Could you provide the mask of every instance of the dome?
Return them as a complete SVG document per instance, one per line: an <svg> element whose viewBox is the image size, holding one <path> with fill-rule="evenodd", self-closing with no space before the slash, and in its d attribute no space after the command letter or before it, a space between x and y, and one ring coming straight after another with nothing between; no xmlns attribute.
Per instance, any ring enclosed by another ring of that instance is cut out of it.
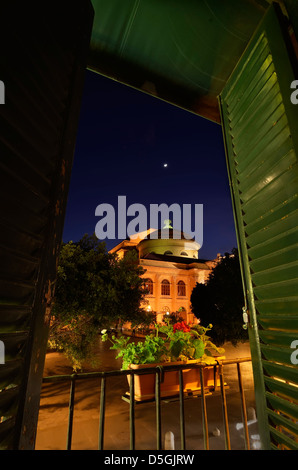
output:
<svg viewBox="0 0 298 470"><path fill-rule="evenodd" d="M151 253L162 255L185 257L198 259L198 252L200 245L195 241L196 240L183 232L170 227L165 228L152 231L147 235L146 239L141 240L138 246L139 254L141 258Z"/></svg>
<svg viewBox="0 0 298 470"><path fill-rule="evenodd" d="M164 229L159 229L152 232L148 234L147 239L155 239L153 240L160 239L166 239L189 240L194 241L194 238L186 234L182 231L173 229L174 228L162 228Z"/></svg>

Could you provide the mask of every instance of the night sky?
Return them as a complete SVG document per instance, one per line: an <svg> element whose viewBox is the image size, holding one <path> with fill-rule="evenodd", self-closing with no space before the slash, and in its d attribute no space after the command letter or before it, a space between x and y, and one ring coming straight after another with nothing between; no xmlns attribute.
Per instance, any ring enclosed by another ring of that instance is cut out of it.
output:
<svg viewBox="0 0 298 470"><path fill-rule="evenodd" d="M126 196L127 204L140 203L147 207L149 215L149 205L153 203L166 203L169 207L172 203L187 204L204 204L203 246L199 252L200 259L214 259L218 253L230 252L236 246L236 239L227 173L221 127L214 123L119 83L87 70L85 81L73 168L64 229L63 242L78 241L85 233L92 234L99 219L95 214L96 205L108 203L114 206L117 215L118 196ZM105 240L108 250L122 240ZM151 222L148 216L148 229ZM127 217L128 223L133 217Z"/></svg>

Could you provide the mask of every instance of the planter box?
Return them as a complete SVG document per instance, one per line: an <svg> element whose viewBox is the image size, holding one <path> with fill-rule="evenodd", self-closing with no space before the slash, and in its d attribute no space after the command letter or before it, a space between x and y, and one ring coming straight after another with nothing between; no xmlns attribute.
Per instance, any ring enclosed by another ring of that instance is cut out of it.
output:
<svg viewBox="0 0 298 470"><path fill-rule="evenodd" d="M139 375L135 373L135 401L143 401L155 399L155 374L153 373ZM164 371L164 379L160 386L160 393L161 397L166 397L177 396L179 393L179 371ZM200 378L200 368L195 368L191 369L183 369L183 385L185 393L200 391L201 387ZM204 389L213 389L219 385L218 367L216 370L213 365L210 366L206 366L203 371ZM131 364L130 368L134 370L159 366L164 366L165 362L160 364L145 364L141 365ZM173 362L165 364L169 365L185 365L185 362ZM130 384L130 376L127 376L128 383ZM196 363L196 361L190 361L187 363ZM222 359L225 357L222 356L216 359ZM215 375L215 369L216 371L216 378Z"/></svg>

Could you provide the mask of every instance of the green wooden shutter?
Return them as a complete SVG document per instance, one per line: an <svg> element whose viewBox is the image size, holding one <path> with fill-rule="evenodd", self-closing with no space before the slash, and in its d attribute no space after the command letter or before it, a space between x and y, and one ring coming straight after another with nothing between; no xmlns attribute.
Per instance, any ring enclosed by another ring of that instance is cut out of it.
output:
<svg viewBox="0 0 298 470"><path fill-rule="evenodd" d="M293 70L295 66L280 13L277 7L271 7L232 74L220 98L224 134L226 147L227 161L242 268L249 318L248 327L252 353L258 421L263 448L298 449L298 366L292 362L292 340L298 340L298 171L297 163L298 145L298 106L291 103L291 82L296 78Z"/></svg>
<svg viewBox="0 0 298 470"><path fill-rule="evenodd" d="M7 0L0 3L0 61L1 79L5 84L5 104L0 107L0 326L0 340L5 346L5 362L0 364L0 449L34 449L41 387L49 324L49 316L55 281L58 255L62 237L63 224L74 149L87 56L92 26L93 10L90 2L66 0L41 6L34 2L13 2Z"/></svg>

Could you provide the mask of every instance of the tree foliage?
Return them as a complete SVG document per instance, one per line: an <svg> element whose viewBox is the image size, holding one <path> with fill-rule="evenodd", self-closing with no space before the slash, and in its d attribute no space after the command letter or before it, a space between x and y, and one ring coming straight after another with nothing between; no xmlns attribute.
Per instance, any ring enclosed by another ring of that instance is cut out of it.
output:
<svg viewBox="0 0 298 470"><path fill-rule="evenodd" d="M50 332L50 344L62 349L71 361L75 369L80 368L83 361L92 357L92 353L100 329L105 328L128 321L135 325L141 324L144 320L146 313L140 306L145 294L144 287L144 278L139 277L145 272L139 267L137 257L134 253L129 253L122 259L106 251L105 243L101 242L94 236L85 235L80 241L75 243L71 242L63 245L60 254Z"/></svg>
<svg viewBox="0 0 298 470"><path fill-rule="evenodd" d="M231 254L225 252L225 255L212 271L206 284L201 284L197 283L191 294L191 304L193 313L200 319L203 324L211 323L213 327L210 335L215 343L219 345L227 341L231 341L235 346L238 341L242 341L247 339L247 331L243 329L242 307L244 306L244 300L239 258L237 249L233 249Z"/></svg>
<svg viewBox="0 0 298 470"><path fill-rule="evenodd" d="M177 312L172 312L169 314L164 314L162 320L163 322L168 323L174 325L175 323L183 321L183 317L181 316L179 311L175 311Z"/></svg>

